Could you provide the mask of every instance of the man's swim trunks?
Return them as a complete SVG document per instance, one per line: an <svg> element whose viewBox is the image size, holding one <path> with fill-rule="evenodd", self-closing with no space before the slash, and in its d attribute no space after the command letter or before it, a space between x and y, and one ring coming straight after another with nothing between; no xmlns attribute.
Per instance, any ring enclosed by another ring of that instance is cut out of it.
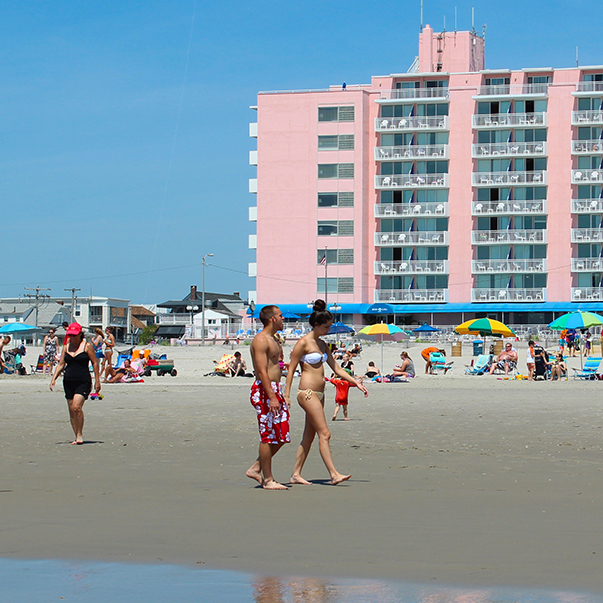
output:
<svg viewBox="0 0 603 603"><path fill-rule="evenodd" d="M256 380L251 387L250 401L252 405L256 410L259 425L260 441L263 443L273 444L286 443L290 443L289 422L289 410L283 395L280 383L275 382L271 382L272 388L281 405L281 409L276 418L270 409L270 400L260 381Z"/></svg>

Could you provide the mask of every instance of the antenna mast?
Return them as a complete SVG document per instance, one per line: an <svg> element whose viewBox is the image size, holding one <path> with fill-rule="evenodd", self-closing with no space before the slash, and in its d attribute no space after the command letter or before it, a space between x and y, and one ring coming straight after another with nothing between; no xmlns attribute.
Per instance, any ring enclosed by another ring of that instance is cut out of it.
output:
<svg viewBox="0 0 603 603"><path fill-rule="evenodd" d="M423 0L421 0L420 7L420 32L424 31L423 30Z"/></svg>

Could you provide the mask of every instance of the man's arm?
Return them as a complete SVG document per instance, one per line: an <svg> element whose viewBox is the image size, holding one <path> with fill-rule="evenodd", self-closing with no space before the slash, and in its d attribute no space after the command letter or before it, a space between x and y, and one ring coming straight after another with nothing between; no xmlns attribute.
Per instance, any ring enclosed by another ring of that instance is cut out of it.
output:
<svg viewBox="0 0 603 603"><path fill-rule="evenodd" d="M269 350L269 346L268 342L264 336L256 336L252 344L252 358L255 372L257 378L261 383L269 399L270 410L276 415L281 409L281 404L272 388L271 381L268 372L268 366L269 360L268 356Z"/></svg>

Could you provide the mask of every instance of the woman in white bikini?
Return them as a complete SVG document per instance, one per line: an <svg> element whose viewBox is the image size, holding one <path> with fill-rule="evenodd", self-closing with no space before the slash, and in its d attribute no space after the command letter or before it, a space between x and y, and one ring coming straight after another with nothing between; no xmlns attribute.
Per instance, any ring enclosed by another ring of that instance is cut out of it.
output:
<svg viewBox="0 0 603 603"><path fill-rule="evenodd" d="M292 352L284 396L290 408L290 392L296 367L300 365L301 375L297 397L298 402L306 414L304 430L302 440L297 452L295 464L290 483L295 484L312 484L300 476L301 472L316 434L318 433L320 454L331 477L332 484L336 485L349 479L351 475L343 475L336 470L332 458L329 442L331 436L324 413L324 390L325 386L323 364L327 363L333 372L341 378L353 384L367 396L368 392L364 386L345 371L336 363L327 345L320 337L327 335L333 322L333 316L326 308L326 303L322 300L316 300L309 321L313 330L298 341Z"/></svg>

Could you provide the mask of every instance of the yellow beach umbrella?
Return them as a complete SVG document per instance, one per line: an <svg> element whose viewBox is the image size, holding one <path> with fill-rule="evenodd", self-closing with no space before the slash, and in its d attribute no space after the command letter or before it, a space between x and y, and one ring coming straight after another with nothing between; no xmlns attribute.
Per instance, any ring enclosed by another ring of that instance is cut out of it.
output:
<svg viewBox="0 0 603 603"><path fill-rule="evenodd" d="M516 337L516 333L502 322L487 318L469 320L456 327L455 330L458 334L479 334L484 336L488 335L502 337Z"/></svg>

